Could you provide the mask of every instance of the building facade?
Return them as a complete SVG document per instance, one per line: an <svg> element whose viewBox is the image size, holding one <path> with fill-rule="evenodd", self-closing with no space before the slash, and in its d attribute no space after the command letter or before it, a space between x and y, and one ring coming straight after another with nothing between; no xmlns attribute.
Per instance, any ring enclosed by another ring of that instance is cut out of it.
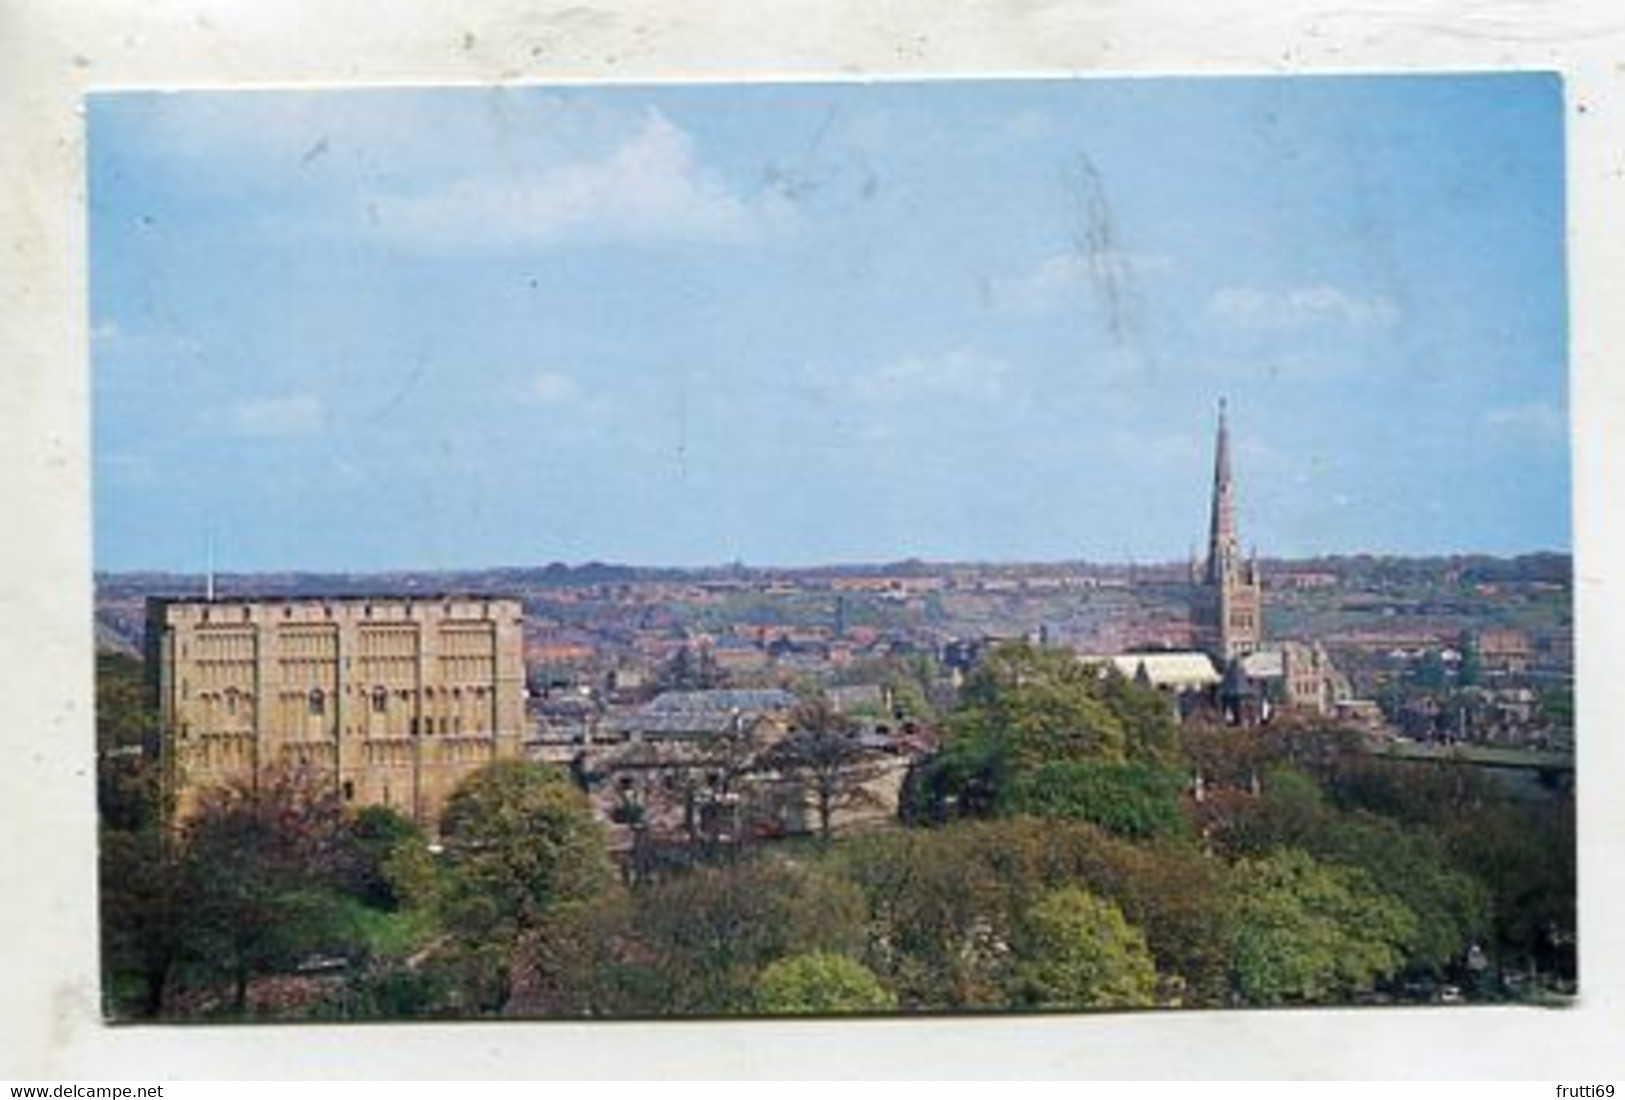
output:
<svg viewBox="0 0 1625 1100"><path fill-rule="evenodd" d="M1319 715L1329 715L1350 696L1348 684L1319 643L1288 640L1266 642L1264 627L1264 594L1256 557L1244 558L1240 548L1226 406L1222 399L1219 408L1207 558L1202 568L1192 567L1192 628L1197 644L1223 673L1219 688L1221 709L1233 720L1248 723L1267 720L1274 707L1284 706Z"/></svg>
<svg viewBox="0 0 1625 1100"><path fill-rule="evenodd" d="M433 832L445 802L462 778L493 760L520 757L526 717L521 607L517 598L477 597L357 597L264 599L152 599L147 608L147 667L157 699L166 802L177 821L189 816L210 787L256 782L274 770L297 771L350 804L390 806Z"/></svg>

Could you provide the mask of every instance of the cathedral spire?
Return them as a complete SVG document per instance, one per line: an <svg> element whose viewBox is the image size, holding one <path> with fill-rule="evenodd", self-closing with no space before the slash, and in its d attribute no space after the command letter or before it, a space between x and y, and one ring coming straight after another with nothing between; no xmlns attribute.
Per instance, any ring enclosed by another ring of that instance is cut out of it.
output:
<svg viewBox="0 0 1625 1100"><path fill-rule="evenodd" d="M1221 397L1218 404L1218 419L1206 578L1208 584L1220 583L1238 561L1239 553L1234 507L1234 491L1232 477L1226 400Z"/></svg>
<svg viewBox="0 0 1625 1100"><path fill-rule="evenodd" d="M1243 557L1238 534L1226 400L1219 400L1207 559L1195 605L1198 635L1207 649L1221 664L1256 649L1262 637L1262 596L1255 557L1250 569Z"/></svg>

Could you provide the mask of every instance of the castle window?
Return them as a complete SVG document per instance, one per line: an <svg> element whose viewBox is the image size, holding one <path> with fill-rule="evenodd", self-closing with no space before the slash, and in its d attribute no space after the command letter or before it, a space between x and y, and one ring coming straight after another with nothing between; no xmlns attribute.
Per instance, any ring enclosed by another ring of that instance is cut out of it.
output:
<svg viewBox="0 0 1625 1100"><path fill-rule="evenodd" d="M325 696L321 688L311 689L308 698L308 713L313 716L321 716L325 714L326 704Z"/></svg>
<svg viewBox="0 0 1625 1100"><path fill-rule="evenodd" d="M387 709L387 691L382 687L375 687L371 694L371 706L374 713L385 713Z"/></svg>
<svg viewBox="0 0 1625 1100"><path fill-rule="evenodd" d="M342 786L342 794L344 801L348 802L354 800L354 785L353 781L348 779L343 781Z"/></svg>
<svg viewBox="0 0 1625 1100"><path fill-rule="evenodd" d="M237 713L238 697L238 693L235 688L227 689L225 695L226 707L228 715L234 715Z"/></svg>

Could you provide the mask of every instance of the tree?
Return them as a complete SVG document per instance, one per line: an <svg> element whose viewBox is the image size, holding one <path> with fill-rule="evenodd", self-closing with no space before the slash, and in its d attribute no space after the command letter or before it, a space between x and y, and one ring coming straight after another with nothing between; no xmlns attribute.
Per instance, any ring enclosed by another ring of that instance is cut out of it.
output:
<svg viewBox="0 0 1625 1100"><path fill-rule="evenodd" d="M1577 927L1577 840L1573 801L1521 805L1503 804L1485 808L1440 825L1441 841L1455 864L1481 882L1489 892L1496 952L1503 960L1573 979L1575 963L1573 948Z"/></svg>
<svg viewBox="0 0 1625 1100"><path fill-rule="evenodd" d="M1486 944L1492 927L1492 900L1486 887L1473 875L1455 865L1433 831L1405 827L1392 820L1365 813L1341 814L1318 839L1312 853L1319 859L1363 871L1377 888L1395 899L1416 915L1415 934L1406 944L1407 968L1437 975L1463 960L1473 944Z"/></svg>
<svg viewBox="0 0 1625 1100"><path fill-rule="evenodd" d="M1129 761L1152 765L1173 765L1180 760L1181 730L1174 708L1163 694L1149 685L1124 675L1116 667L1108 667L1100 687L1107 706L1122 723L1127 735L1126 754Z"/></svg>
<svg viewBox="0 0 1625 1100"><path fill-rule="evenodd" d="M985 656L969 678L962 693L962 706L949 723L952 737L991 738L1014 770L1061 760L1096 759L1119 761L1125 758L1129 736L1121 717L1108 704L1100 675L1068 652L1018 643L998 646Z"/></svg>
<svg viewBox="0 0 1625 1100"><path fill-rule="evenodd" d="M456 942L467 994L473 1009L491 1011L507 1005L516 968L532 964L550 949L541 933L561 906L589 902L608 890L613 878L603 834L593 818L585 795L558 768L525 761L501 761L488 765L464 780L448 801L440 823L447 877L441 899L442 921Z"/></svg>
<svg viewBox="0 0 1625 1100"><path fill-rule="evenodd" d="M758 976L755 989L755 1005L758 1011L768 1014L842 1014L890 1011L896 1009L897 999L866 966L846 956L821 952L814 952L783 958L768 965Z"/></svg>
<svg viewBox="0 0 1625 1100"><path fill-rule="evenodd" d="M1439 650L1429 649L1422 656L1411 670L1409 680L1418 689L1430 691L1440 691L1446 687L1449 677L1448 671Z"/></svg>
<svg viewBox="0 0 1625 1100"><path fill-rule="evenodd" d="M1341 811L1324 800L1320 788L1303 773L1280 767L1266 774L1260 796L1238 806L1224 829L1213 834L1224 850L1234 855L1257 856L1284 849L1299 849L1325 864L1358 870L1379 890L1400 902L1415 916L1414 935L1403 943L1407 967L1436 972L1462 957L1470 945L1486 935L1489 922L1489 900L1481 883L1454 865L1432 832L1364 811Z"/></svg>
<svg viewBox="0 0 1625 1100"><path fill-rule="evenodd" d="M722 686L726 678L709 646L683 642L661 669L657 677L658 686L663 690L676 690L681 691L713 689Z"/></svg>
<svg viewBox="0 0 1625 1100"><path fill-rule="evenodd" d="M1233 982L1238 995L1249 1004L1318 1003L1340 1000L1398 972L1406 962L1404 947L1416 937L1416 917L1399 902L1378 890L1362 872L1320 864L1305 852L1288 848L1255 860L1239 860L1232 879L1237 916Z"/></svg>
<svg viewBox="0 0 1625 1100"><path fill-rule="evenodd" d="M864 944L864 906L857 889L835 869L811 866L764 852L754 857L715 866L698 866L635 893L634 948L645 975L644 1002L636 1011L667 1014L712 1014L746 1012L754 1007L757 976L770 962L786 956L810 953L851 955Z"/></svg>
<svg viewBox="0 0 1625 1100"><path fill-rule="evenodd" d="M840 869L862 892L868 930L865 960L908 1010L991 1009L1005 1006L1009 932L1015 912L1006 891L1021 889L1020 874L1002 876L977 855L979 822L935 830L907 830L861 835L843 843L832 855ZM1032 853L1010 847L1006 852L1014 866L1025 868Z"/></svg>
<svg viewBox="0 0 1625 1100"><path fill-rule="evenodd" d="M152 1017L163 1013L166 991L176 967L186 954L191 906L174 852L159 828L138 831L104 831L100 837L99 862L101 952L105 1008L110 1017L128 1014ZM137 985L133 996L124 994L123 975L130 975Z"/></svg>
<svg viewBox="0 0 1625 1100"><path fill-rule="evenodd" d="M1158 979L1143 932L1129 924L1118 907L1075 885L1046 894L1027 913L1017 942L1014 989L1017 1006L1050 1009L1121 1008L1146 1007L1154 1003Z"/></svg>
<svg viewBox="0 0 1625 1100"><path fill-rule="evenodd" d="M613 886L590 900L552 906L543 918L522 963L514 968L515 977L506 1012L518 1015L596 1017L651 1012L646 973L633 942L631 898L626 890Z"/></svg>
<svg viewBox="0 0 1625 1100"><path fill-rule="evenodd" d="M1295 847L1313 851L1337 818L1337 812L1325 803L1318 785L1303 773L1287 767L1275 767L1263 774L1258 785L1258 794L1237 804L1226 819L1215 819L1208 836L1229 855L1261 855L1280 848Z"/></svg>
<svg viewBox="0 0 1625 1100"><path fill-rule="evenodd" d="M1445 826L1491 814L1508 799L1505 788L1473 766L1448 760L1421 762L1397 761L1361 756L1344 760L1328 779L1327 791L1338 806L1348 809L1363 809L1410 824Z"/></svg>
<svg viewBox="0 0 1625 1100"><path fill-rule="evenodd" d="M421 830L412 820L392 809L382 806L366 806L356 812L350 826L356 854L352 890L363 903L388 912L396 909L404 902L388 872L389 863L397 850L408 846L423 850L427 842Z"/></svg>
<svg viewBox="0 0 1625 1100"><path fill-rule="evenodd" d="M186 901L183 917L185 961L206 972L218 972L230 980L230 1008L238 1015L246 1011L249 983L255 976L288 971L316 955L358 960L365 950L362 936L340 894L354 869L344 810L332 793L315 787L302 773L290 771L262 776L257 785L216 789L207 793L181 831L175 888Z"/></svg>
<svg viewBox="0 0 1625 1100"><path fill-rule="evenodd" d="M1008 787L1000 808L1011 814L1026 814L1042 818L1092 822L1114 834L1134 838L1187 834L1190 828L1179 802L1184 783L1180 774L1147 764L1068 761L1042 765L1018 775Z"/></svg>
<svg viewBox="0 0 1625 1100"><path fill-rule="evenodd" d="M1461 638L1461 658L1457 673L1457 685L1463 688L1476 687L1482 682L1484 675L1483 659L1476 638L1469 632L1464 632Z"/></svg>
<svg viewBox="0 0 1625 1100"><path fill-rule="evenodd" d="M1128 920L1144 932L1164 987L1158 1002L1216 1006L1225 1002L1236 933L1234 909L1229 898L1230 869L1224 862L1175 837L1136 845L1089 835L1080 826L1054 837L1055 859L1064 858L1077 869L1075 874L1093 893L1118 905Z"/></svg>
<svg viewBox="0 0 1625 1100"><path fill-rule="evenodd" d="M799 706L793 714L791 732L782 740L766 749L756 760L757 769L780 775L814 803L821 838L827 842L832 834L833 817L838 809L874 803L874 798L867 785L879 776L877 754L858 743L852 721L832 708L823 696Z"/></svg>
<svg viewBox="0 0 1625 1100"><path fill-rule="evenodd" d="M965 685L959 710L949 719L947 740L938 758L914 777L909 793L910 812L932 819L1010 812L1011 787L1043 769L1072 764L1096 766L1133 764L1147 770L1117 776L1134 785L1159 768L1178 764L1178 727L1166 699L1147 686L1082 663L1070 652L1022 644L1000 645L983 658ZM1110 773L1081 769L1075 773L1052 772L1037 785L1053 793L1066 781L1081 783L1085 774L1099 778Z"/></svg>
<svg viewBox="0 0 1625 1100"><path fill-rule="evenodd" d="M100 820L105 828L131 831L159 827L161 819L157 719L146 682L143 663L125 655L103 653L96 657L97 802Z"/></svg>

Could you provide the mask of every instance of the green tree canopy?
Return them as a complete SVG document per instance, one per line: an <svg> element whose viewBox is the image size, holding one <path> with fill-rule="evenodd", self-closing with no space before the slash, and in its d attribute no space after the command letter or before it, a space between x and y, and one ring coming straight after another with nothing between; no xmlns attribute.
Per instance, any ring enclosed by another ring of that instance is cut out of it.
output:
<svg viewBox="0 0 1625 1100"><path fill-rule="evenodd" d="M1055 761L1089 759L1121 761L1128 755L1130 735L1122 716L1111 707L1099 672L1079 662L1072 653L1019 643L998 646L985 656L965 684L960 708L950 721L951 735L956 739L990 741L1012 770L1020 770Z"/></svg>
<svg viewBox="0 0 1625 1100"><path fill-rule="evenodd" d="M1015 943L1014 1001L1018 1006L1054 1009L1121 1008L1144 1007L1154 1004L1158 979L1144 934L1127 921L1119 908L1079 887L1067 887L1043 896L1027 913Z"/></svg>
<svg viewBox="0 0 1625 1100"><path fill-rule="evenodd" d="M1055 819L1091 822L1113 834L1131 838L1145 838L1188 834L1190 825L1179 804L1185 781L1181 773L1142 763L1109 763L1089 761L1067 761L1044 764L1017 774L1007 788L1000 807L1005 813Z"/></svg>
<svg viewBox="0 0 1625 1100"><path fill-rule="evenodd" d="M1487 937L1490 920L1489 894L1478 880L1455 864L1432 830L1363 811L1341 811L1325 800L1319 787L1304 774L1288 768L1278 768L1266 774L1259 797L1243 801L1213 838L1230 854L1255 857L1284 849L1299 849L1327 865L1355 869L1380 890L1401 903L1415 916L1414 935L1403 943L1408 967L1436 972L1462 957L1471 944Z"/></svg>
<svg viewBox="0 0 1625 1100"><path fill-rule="evenodd" d="M366 806L356 812L350 824L356 856L351 889L362 902L377 909L394 910L405 900L397 891L387 869L397 850L408 846L423 850L427 842L422 832L413 821L396 811L385 806Z"/></svg>
<svg viewBox="0 0 1625 1100"><path fill-rule="evenodd" d="M1363 872L1321 864L1305 852L1287 848L1261 858L1238 861L1232 880L1237 917L1233 980L1236 991L1249 1004L1320 1003L1342 999L1398 972L1405 962L1405 946L1416 938L1416 918L1404 905L1377 889Z"/></svg>
<svg viewBox="0 0 1625 1100"><path fill-rule="evenodd" d="M1573 800L1550 804L1496 805L1440 825L1441 842L1454 861L1487 888L1491 901L1495 943L1504 958L1573 978L1575 963L1573 945L1577 929L1577 839Z"/></svg>
<svg viewBox="0 0 1625 1100"><path fill-rule="evenodd" d="M985 656L965 684L959 709L950 717L944 749L915 779L908 796L915 814L929 817L986 816L999 812L1055 812L1068 799L1063 788L1077 790L1088 780L1118 779L1113 795L1126 797L1131 787L1146 794L1145 780L1155 769L1179 764L1179 729L1169 702L1155 689L1079 661L1073 653L1020 643L1000 645ZM1145 769L1128 774L1097 770L1057 771L1035 779L1035 772L1064 765L1130 765ZM1011 788L1026 778L1022 811L1012 811Z"/></svg>
<svg viewBox="0 0 1625 1100"><path fill-rule="evenodd" d="M1075 886L1114 904L1144 933L1159 972L1187 1003L1222 1004L1228 991L1235 932L1229 866L1179 839L1133 844L1086 823L1014 818L1005 820L961 822L937 829L911 829L853 838L838 846L830 858L862 889L869 913L870 945L865 961L896 991L905 1008L1000 1008L1012 1002L1011 946L1018 938L1023 914L1048 892Z"/></svg>
<svg viewBox="0 0 1625 1100"><path fill-rule="evenodd" d="M1491 894L1477 877L1456 865L1434 832L1404 825L1373 814L1344 814L1330 826L1313 849L1317 858L1364 872L1378 888L1401 903L1415 915L1415 934L1406 944L1407 968L1437 974L1463 959L1472 944L1488 945L1492 923Z"/></svg>
<svg viewBox="0 0 1625 1100"><path fill-rule="evenodd" d="M316 787L296 771L263 776L256 786L218 789L208 793L181 831L176 889L184 899L184 950L191 967L221 972L231 980L233 1011L245 1011L249 982L254 976L288 971L316 955L358 959L365 951L365 942L341 893L353 873L353 853L343 808L331 792Z"/></svg>
<svg viewBox="0 0 1625 1100"><path fill-rule="evenodd" d="M856 889L835 870L764 853L738 862L698 867L637 891L634 921L635 950L645 973L643 1013L710 1014L751 1010L757 974L775 958L806 953L852 954L864 943L864 904Z"/></svg>
<svg viewBox="0 0 1625 1100"><path fill-rule="evenodd" d="M842 955L816 952L786 957L770 964L758 975L755 991L755 1007L765 1014L842 1014L890 1011L896 1008L897 997L883 985L872 971L859 962Z"/></svg>
<svg viewBox="0 0 1625 1100"><path fill-rule="evenodd" d="M97 743L97 802L101 823L108 829L135 830L161 827L159 748L157 718L142 662L122 654L97 654L95 681L95 712Z"/></svg>
<svg viewBox="0 0 1625 1100"><path fill-rule="evenodd" d="M488 1011L506 1005L516 968L535 965L535 953L548 948L539 934L561 906L590 902L612 886L613 875L601 829L593 819L586 797L560 768L525 761L499 761L469 776L453 793L441 818L446 874L439 898L445 925L459 944L467 984L474 992L475 1007Z"/></svg>

